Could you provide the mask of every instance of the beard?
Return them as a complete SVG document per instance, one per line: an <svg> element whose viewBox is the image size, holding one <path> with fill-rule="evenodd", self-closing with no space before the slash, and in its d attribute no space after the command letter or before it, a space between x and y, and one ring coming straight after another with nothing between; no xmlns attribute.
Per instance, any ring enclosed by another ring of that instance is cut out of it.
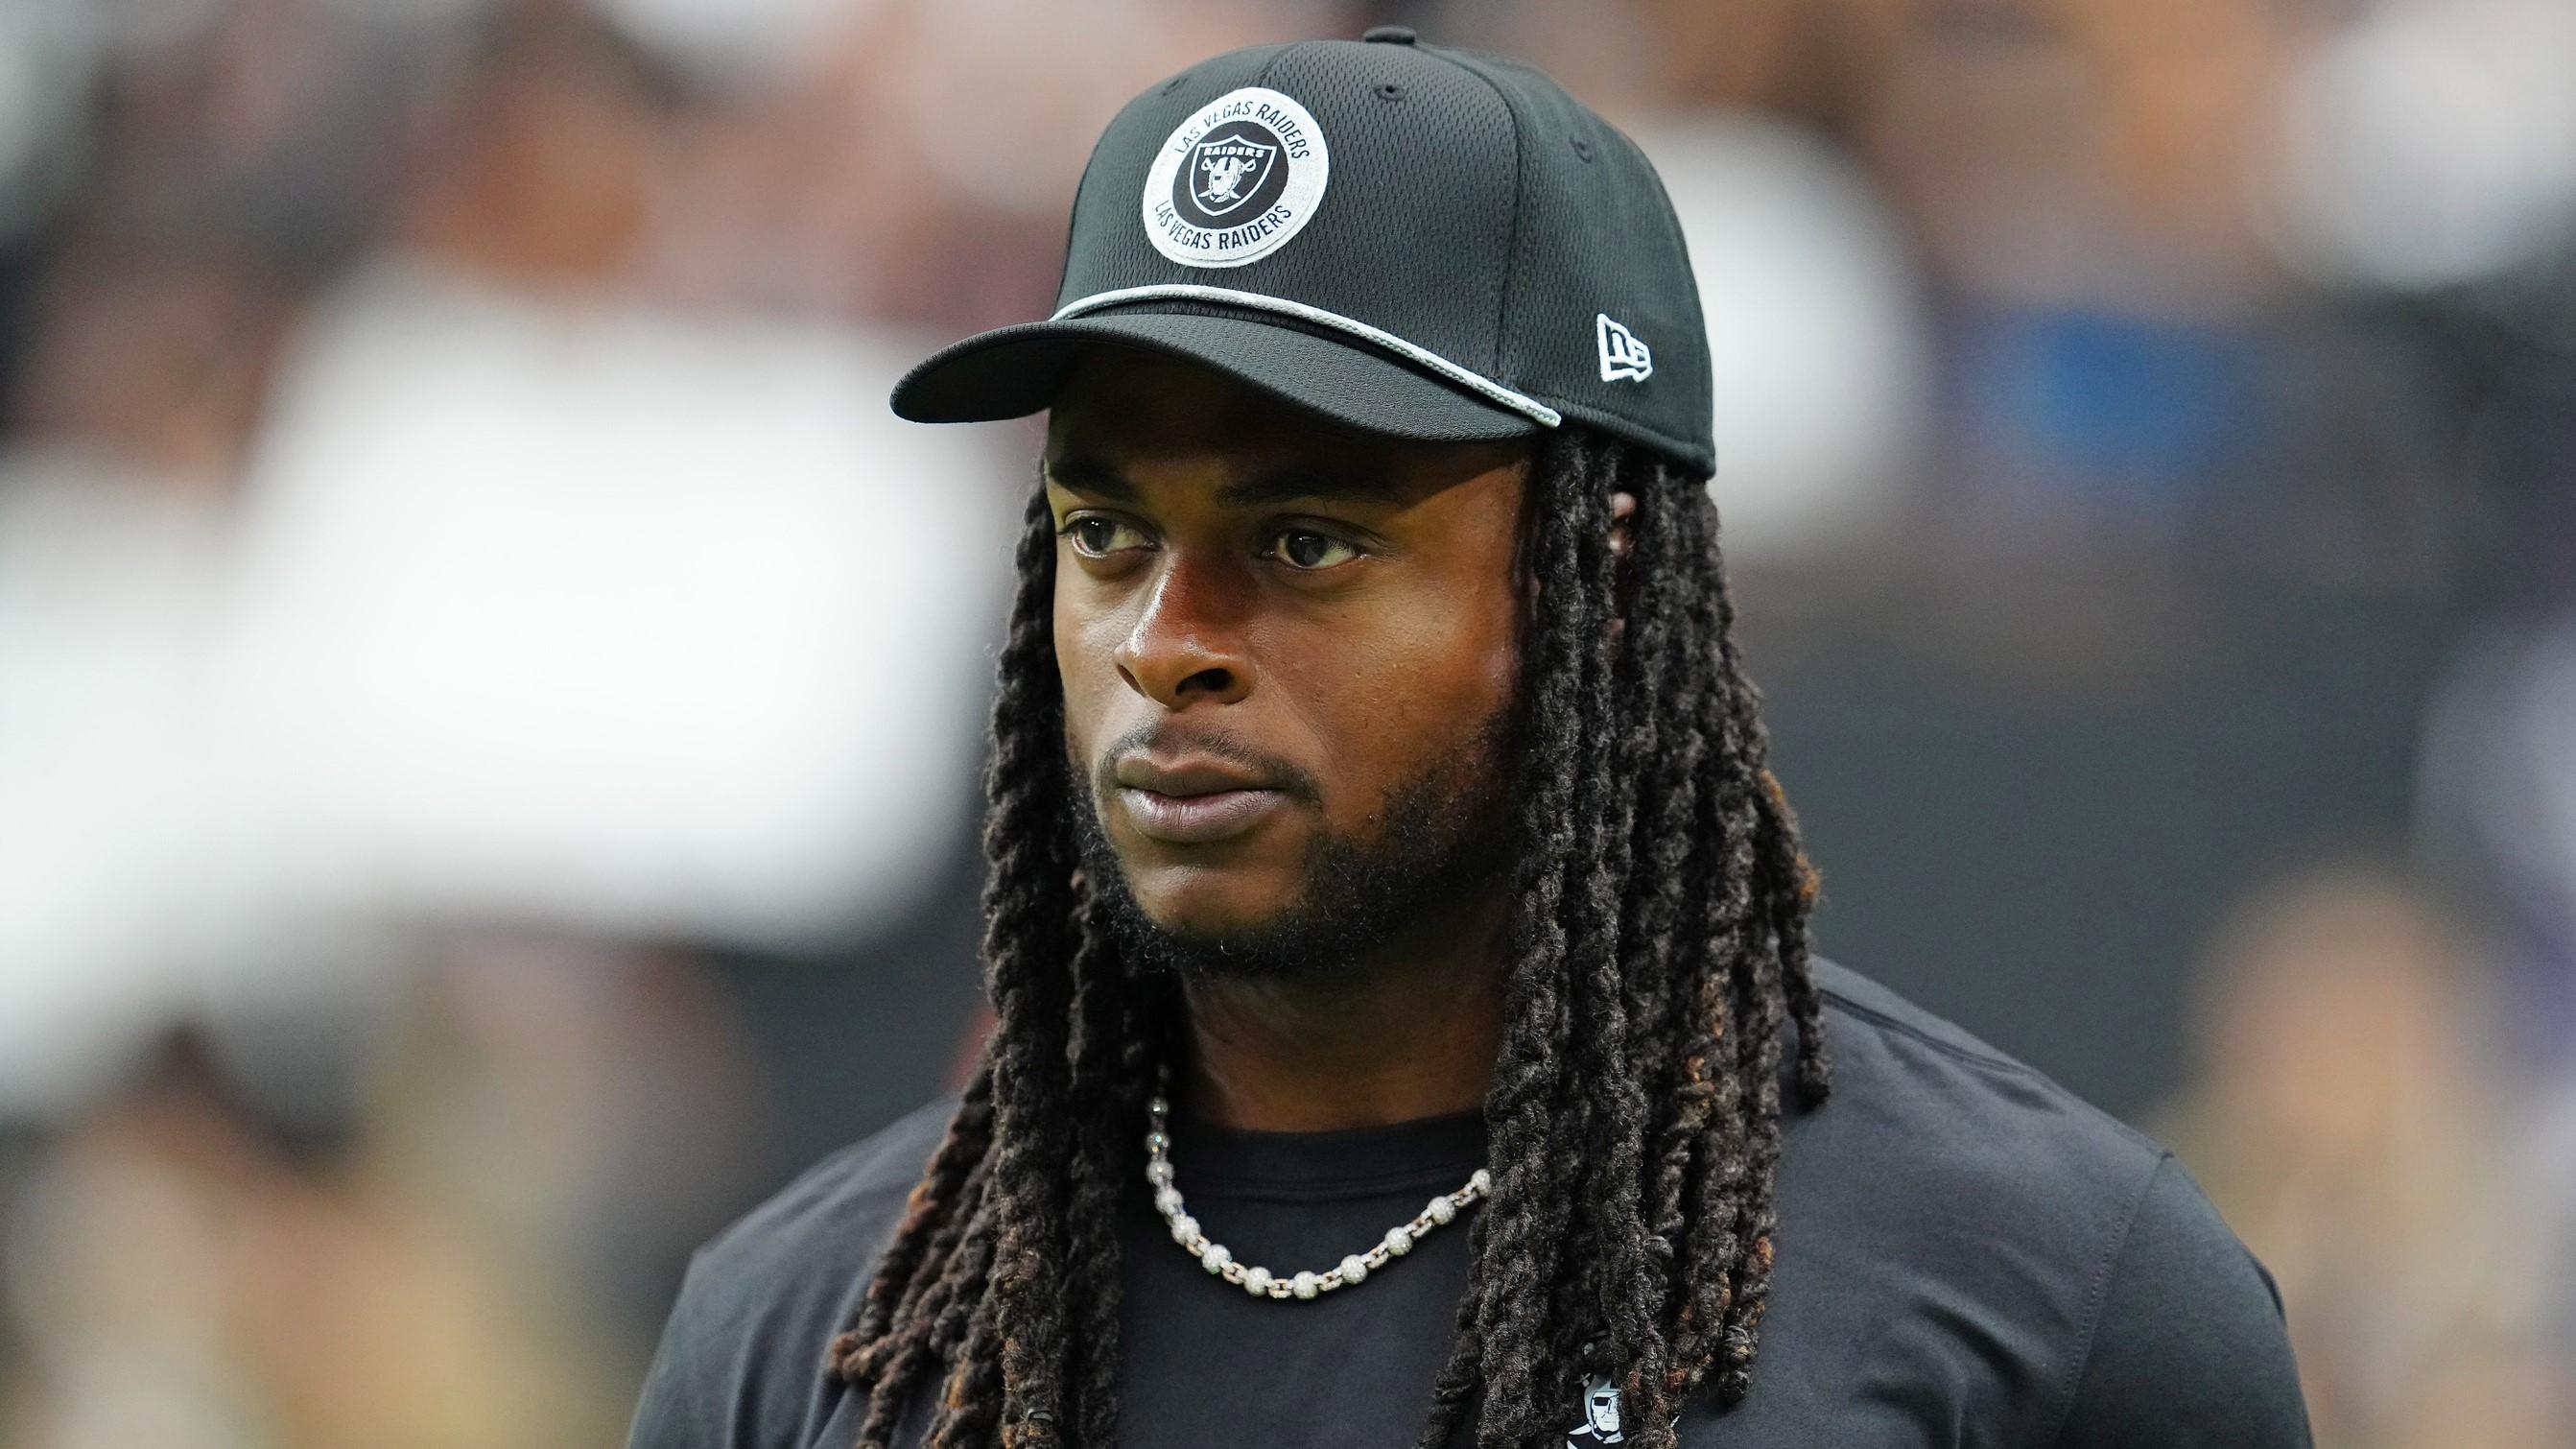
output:
<svg viewBox="0 0 2576 1449"><path fill-rule="evenodd" d="M1510 859L1514 820L1503 780L1508 711L1499 711L1457 749L1446 750L1391 792L1377 829L1365 835L1327 829L1308 842L1300 866L1295 897L1265 920L1219 932L1179 930L1155 922L1136 900L1101 817L1103 786L1082 791L1075 813L1082 868L1097 910L1128 960L1141 967L1189 978L1273 981L1329 975L1368 957L1418 918L1485 888Z"/></svg>

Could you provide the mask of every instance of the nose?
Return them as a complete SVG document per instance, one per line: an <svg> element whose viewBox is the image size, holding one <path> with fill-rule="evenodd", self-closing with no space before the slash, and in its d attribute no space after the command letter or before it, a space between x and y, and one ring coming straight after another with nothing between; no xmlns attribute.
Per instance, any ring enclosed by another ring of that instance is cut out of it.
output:
<svg viewBox="0 0 2576 1449"><path fill-rule="evenodd" d="M1240 627L1245 601L1243 586L1221 564L1184 558L1174 551L1144 597L1127 634L1113 653L1116 665L1129 686L1170 711L1195 703L1230 704L1247 696L1253 679L1250 659L1242 648Z"/></svg>

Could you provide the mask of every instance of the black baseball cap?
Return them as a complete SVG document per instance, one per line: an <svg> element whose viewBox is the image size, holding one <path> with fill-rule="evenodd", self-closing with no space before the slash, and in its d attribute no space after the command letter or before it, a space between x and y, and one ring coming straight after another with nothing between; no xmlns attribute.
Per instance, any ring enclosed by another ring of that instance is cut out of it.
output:
<svg viewBox="0 0 2576 1449"><path fill-rule="evenodd" d="M918 364L893 390L894 412L917 422L990 421L1046 409L1082 350L1096 344L1132 345L1192 359L1293 403L1371 431L1424 440L1498 439L1580 421L1658 449L1705 473L1712 468L1710 372L1703 318L1680 229L1659 178L1634 143L1539 72L1503 58L1423 44L1402 27L1379 27L1360 41L1312 41L1235 50L1192 67L1131 100L1097 141L1077 192L1056 313L963 339Z"/></svg>

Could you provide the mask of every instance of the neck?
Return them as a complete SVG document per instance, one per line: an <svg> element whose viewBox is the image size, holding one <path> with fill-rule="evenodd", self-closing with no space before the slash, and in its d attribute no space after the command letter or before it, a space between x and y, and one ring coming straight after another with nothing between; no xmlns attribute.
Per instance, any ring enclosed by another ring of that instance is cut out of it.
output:
<svg viewBox="0 0 2576 1449"><path fill-rule="evenodd" d="M1364 958L1285 980L1192 979L1183 988L1190 1051L1180 1078L1189 1114L1216 1125L1268 1131L1322 1131L1372 1126L1472 1110L1483 1104L1501 1041L1506 895L1498 890L1453 908L1428 913Z"/></svg>

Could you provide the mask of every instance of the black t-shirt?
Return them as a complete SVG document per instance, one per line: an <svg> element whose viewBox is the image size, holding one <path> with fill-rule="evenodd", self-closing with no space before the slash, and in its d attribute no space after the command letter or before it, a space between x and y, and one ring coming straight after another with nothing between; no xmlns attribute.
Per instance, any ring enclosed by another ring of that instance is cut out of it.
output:
<svg viewBox="0 0 2576 1449"><path fill-rule="evenodd" d="M1750 1394L1731 1412L1694 1404L1679 1425L1687 1449L1829 1444L1841 1449L1931 1449L1935 1446L2274 1449L2311 1443L2276 1288L2170 1154L2039 1074L1854 972L1820 960L1836 1086L1824 1106L1791 1112L1778 1171L1777 1261ZM1404 1449L1418 1433L1468 1271L1465 1217L1359 1284L1310 1301L1256 1299L1210 1276L1171 1241L1140 1180L1122 1211L1125 1294L1122 1442L1131 1449L1204 1449L1211 1445ZM948 1116L943 1101L830 1158L699 1251L643 1391L630 1449L839 1449L855 1442L862 1401L822 1370L827 1341L852 1322L867 1276ZM1351 1132L1254 1134L1175 1119L1171 1157L1193 1215L1241 1261L1284 1271L1329 1268L1462 1183L1484 1154L1482 1121L1474 1113ZM1585 1431L1586 1406L1566 1405L1570 1443L1613 1442ZM916 1443L926 1400L898 1442Z"/></svg>

